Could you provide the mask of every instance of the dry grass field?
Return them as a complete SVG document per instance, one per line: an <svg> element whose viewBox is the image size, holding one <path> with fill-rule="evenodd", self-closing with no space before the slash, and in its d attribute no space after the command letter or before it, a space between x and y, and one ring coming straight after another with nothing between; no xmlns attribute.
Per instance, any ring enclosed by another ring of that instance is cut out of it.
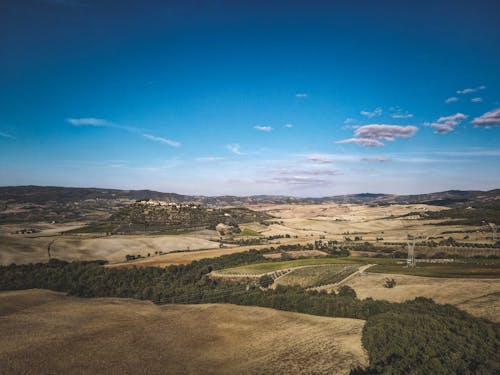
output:
<svg viewBox="0 0 500 375"><path fill-rule="evenodd" d="M478 228L457 225L435 226L436 221L391 217L415 211L430 211L446 209L441 207L417 204L413 205L395 205L374 207L358 204L320 204L316 205L268 205L252 206L252 209L263 211L273 215L272 223L268 226L257 223L246 224L241 227L260 233L263 237L289 234L291 239L277 239L274 244L234 247L218 250L217 232L207 230L175 235L116 235L105 237L94 235L59 234L63 231L75 228L83 223L54 224L44 223L24 223L23 228L37 228L41 233L26 235L15 235L10 233L22 228L18 225L4 225L0 227L0 264L38 262L47 261L47 244L55 239L52 249L52 255L65 260L104 259L114 263L122 263L126 255L146 255L161 251L215 249L211 252L187 253L173 254L137 261L137 264L158 265L180 264L199 259L256 248L297 243L306 244L322 237L341 240L347 235L353 237L359 234L364 240L373 241L380 237L387 241L403 241L409 233L423 233L428 236L438 236L447 231L464 231ZM485 233L470 233L470 241L487 242Z"/></svg>
<svg viewBox="0 0 500 375"><path fill-rule="evenodd" d="M0 292L0 329L2 336L0 343L0 361L3 374L40 374L44 373L99 374L237 374L347 374L351 366L367 364L367 357L361 345L361 331L365 321L350 319L320 317L256 307L246 307L230 305L170 305L158 306L148 302L112 298L80 299L53 292L38 290Z"/></svg>
<svg viewBox="0 0 500 375"><path fill-rule="evenodd" d="M446 303L454 305L474 315L487 318L493 321L500 322L500 279L477 279L443 278L426 277L390 274L368 273L364 275L358 275L347 281L345 285L351 286L356 292L359 298L363 299L369 297L376 299L397 302L412 300L416 297L420 296L431 298L438 303ZM393 278L397 283L394 288L385 288L384 283L387 278Z"/></svg>
<svg viewBox="0 0 500 375"><path fill-rule="evenodd" d="M67 260L82 260L103 259L113 262L123 261L128 254L147 256L148 253L152 254L156 251L192 250L218 248L218 243L195 237L182 235L167 235L161 236L149 235L145 236L137 235L110 236L100 237L93 235L67 235L61 236L39 237L16 235L5 235L0 237L0 264L39 262L46 262L48 258L47 247L50 242L55 240L51 248L52 257Z"/></svg>

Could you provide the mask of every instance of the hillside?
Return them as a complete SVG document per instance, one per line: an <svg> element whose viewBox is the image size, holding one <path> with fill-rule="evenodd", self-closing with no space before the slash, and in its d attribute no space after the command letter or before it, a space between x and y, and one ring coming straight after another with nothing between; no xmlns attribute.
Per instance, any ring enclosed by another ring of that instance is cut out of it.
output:
<svg viewBox="0 0 500 375"><path fill-rule="evenodd" d="M365 321L352 319L321 317L257 307L247 307L224 304L212 305L170 305L158 306L148 302L115 298L81 299L43 290L0 292L0 328L3 339L0 344L0 362L5 373L32 373L35 368L37 373L72 373L77 368L80 373L107 374L151 374L155 373L224 374L246 373L265 374L295 374L304 373L327 374L346 374L352 366L367 364L367 357L361 346L361 332Z"/></svg>
<svg viewBox="0 0 500 375"><path fill-rule="evenodd" d="M200 205L190 204L165 203L161 201L140 201L127 206L114 213L108 218L79 229L78 232L104 232L125 234L140 233L210 229L214 230L219 223L223 223L235 227L242 223L257 222L271 218L270 215L241 207L235 208L209 208Z"/></svg>

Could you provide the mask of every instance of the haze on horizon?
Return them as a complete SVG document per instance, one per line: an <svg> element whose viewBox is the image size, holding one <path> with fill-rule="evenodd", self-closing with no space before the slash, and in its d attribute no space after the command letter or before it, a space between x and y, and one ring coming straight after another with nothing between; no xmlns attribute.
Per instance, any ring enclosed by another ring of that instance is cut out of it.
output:
<svg viewBox="0 0 500 375"><path fill-rule="evenodd" d="M62 0L8 0L0 2L0 185L48 185L158 190L183 194L218 195L262 195L327 196L366 192L409 194L458 189L488 190L500 187L500 34L498 1L423 1L419 2L371 1L132 1Z"/></svg>

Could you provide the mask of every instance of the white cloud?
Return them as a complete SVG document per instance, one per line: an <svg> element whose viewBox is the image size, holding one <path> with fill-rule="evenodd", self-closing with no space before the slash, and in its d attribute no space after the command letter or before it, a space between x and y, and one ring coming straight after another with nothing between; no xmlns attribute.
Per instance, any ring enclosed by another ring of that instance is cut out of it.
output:
<svg viewBox="0 0 500 375"><path fill-rule="evenodd" d="M413 116L413 114L412 114L407 111L403 111L400 107L396 106L397 107L391 107L390 109L391 113L391 117L395 119L403 119L412 118Z"/></svg>
<svg viewBox="0 0 500 375"><path fill-rule="evenodd" d="M111 126L114 125L110 122L104 119L94 118L69 118L68 117L67 122L75 126Z"/></svg>
<svg viewBox="0 0 500 375"><path fill-rule="evenodd" d="M472 123L473 124L477 126L496 126L500 125L500 108L487 112L473 120Z"/></svg>
<svg viewBox="0 0 500 375"><path fill-rule="evenodd" d="M150 134L142 134L143 137L149 140L160 143L168 145L172 147L179 147L181 144L179 142L175 141L162 137L155 136Z"/></svg>
<svg viewBox="0 0 500 375"><path fill-rule="evenodd" d="M358 122L353 118L347 118L344 120L344 124L348 125L351 124Z"/></svg>
<svg viewBox="0 0 500 375"><path fill-rule="evenodd" d="M474 103L478 103L483 101L484 100L480 97L474 97L476 98L471 98L471 100L470 101Z"/></svg>
<svg viewBox="0 0 500 375"><path fill-rule="evenodd" d="M409 138L416 134L418 128L411 125L405 126L381 124L370 124L357 128L355 131L356 138L351 138L335 142L338 144L348 144L350 143L364 146L365 147L381 147L385 145L379 140L389 141L393 141L397 138Z"/></svg>
<svg viewBox="0 0 500 375"><path fill-rule="evenodd" d="M365 147L381 147L385 145L381 142L375 139L369 138L351 138L343 140L335 142L338 144L350 144L350 143L364 146Z"/></svg>
<svg viewBox="0 0 500 375"><path fill-rule="evenodd" d="M307 98L308 96L308 94L306 93L299 93L295 94L295 97L298 98Z"/></svg>
<svg viewBox="0 0 500 375"><path fill-rule="evenodd" d="M316 163L325 164L329 164L333 162L333 161L329 155L319 154L309 154L311 155L306 155L304 159L307 161Z"/></svg>
<svg viewBox="0 0 500 375"><path fill-rule="evenodd" d="M239 155L243 155L243 154L240 149L240 145L238 144L230 144L226 146L227 149L233 153Z"/></svg>
<svg viewBox="0 0 500 375"><path fill-rule="evenodd" d="M195 158L195 161L202 162L211 162L220 161L225 159L224 157L208 156L206 157L199 157Z"/></svg>
<svg viewBox="0 0 500 375"><path fill-rule="evenodd" d="M461 95L466 94L472 93L486 89L486 86L482 85L475 88L468 88L461 90L457 90L456 93Z"/></svg>
<svg viewBox="0 0 500 375"><path fill-rule="evenodd" d="M391 115L392 118L397 119L401 119L412 118L413 116L413 114L406 112L404 113L395 113Z"/></svg>
<svg viewBox="0 0 500 375"><path fill-rule="evenodd" d="M293 124L289 123L287 125L286 123L284 127L287 128L292 128L295 126Z"/></svg>
<svg viewBox="0 0 500 375"><path fill-rule="evenodd" d="M388 141L393 141L397 138L407 138L411 137L417 133L418 128L412 125L406 126L393 125L381 124L370 124L358 128L355 132L355 136L362 138L367 138L380 139Z"/></svg>
<svg viewBox="0 0 500 375"><path fill-rule="evenodd" d="M265 132L269 132L273 130L274 129L270 126L262 126L258 125L253 127L256 128L254 129Z"/></svg>
<svg viewBox="0 0 500 375"><path fill-rule="evenodd" d="M458 100L458 98L456 97L450 97L446 99L445 102L446 103L450 103L459 101Z"/></svg>
<svg viewBox="0 0 500 375"><path fill-rule="evenodd" d="M435 122L429 123L425 123L426 126L429 126L435 129L436 133L441 134L446 134L454 130L454 127L460 124L463 120L467 118L468 116L461 113L457 113L449 116L445 116L438 118Z"/></svg>
<svg viewBox="0 0 500 375"><path fill-rule="evenodd" d="M374 109L376 110L369 112L371 111L362 110L360 113L360 114L369 118L371 118L377 116L381 116L382 114L383 113L381 108L379 107L378 107Z"/></svg>

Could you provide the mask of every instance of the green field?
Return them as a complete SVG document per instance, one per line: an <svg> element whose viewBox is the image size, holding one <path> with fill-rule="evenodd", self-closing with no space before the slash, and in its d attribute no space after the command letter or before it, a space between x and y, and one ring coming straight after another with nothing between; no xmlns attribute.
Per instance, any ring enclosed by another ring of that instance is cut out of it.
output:
<svg viewBox="0 0 500 375"><path fill-rule="evenodd" d="M299 268L280 278L278 284L283 285L298 285L305 288L337 283L357 270L359 265L357 264L350 265L346 264L324 264L326 265L308 266L303 268Z"/></svg>
<svg viewBox="0 0 500 375"><path fill-rule="evenodd" d="M248 228L244 228L240 233L236 235L236 237L251 236L255 236L259 237L260 235L260 233L254 230Z"/></svg>
<svg viewBox="0 0 500 375"><path fill-rule="evenodd" d="M417 263L417 266L413 268L407 268L397 264L380 264L370 268L368 272L395 274L400 274L416 276L454 278L500 278L500 264L497 262L489 262L492 264L477 264L469 262L465 263L455 262L457 263L443 264Z"/></svg>
<svg viewBox="0 0 500 375"><path fill-rule="evenodd" d="M359 264L368 263L370 259L364 258L315 258L301 259L286 261L259 263L225 269L217 272L224 274L250 274L259 275L284 269L302 266L308 266L321 265L336 264L340 265L345 264Z"/></svg>

